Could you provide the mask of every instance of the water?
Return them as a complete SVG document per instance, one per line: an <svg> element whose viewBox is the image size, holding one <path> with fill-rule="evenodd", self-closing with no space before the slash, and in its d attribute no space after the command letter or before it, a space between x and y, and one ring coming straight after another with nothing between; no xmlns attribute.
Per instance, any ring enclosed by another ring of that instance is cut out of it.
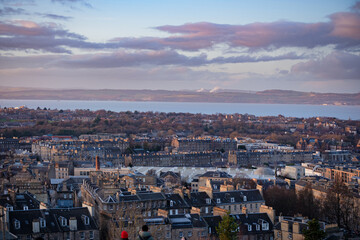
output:
<svg viewBox="0 0 360 240"><path fill-rule="evenodd" d="M83 109L98 110L103 109L117 112L126 111L136 111L145 112L149 111L158 112L182 112L191 113L214 114L219 113L230 114L234 113L245 114L249 114L257 116L276 116L280 114L285 116L294 117L302 117L306 118L313 117L335 117L341 119L345 119L360 120L360 106L339 106L329 105L325 106L321 105L289 104L261 104L239 103L200 103L178 102L132 102L110 101L88 101L66 100L0 100L0 107L14 107L25 106L29 108L36 109L37 107L63 110L68 109L72 110L79 109Z"/></svg>

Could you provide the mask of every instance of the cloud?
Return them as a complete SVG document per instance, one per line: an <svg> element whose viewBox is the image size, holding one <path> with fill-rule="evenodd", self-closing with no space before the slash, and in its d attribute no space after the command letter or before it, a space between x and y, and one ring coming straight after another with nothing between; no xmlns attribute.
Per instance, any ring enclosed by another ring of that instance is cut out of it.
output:
<svg viewBox="0 0 360 240"><path fill-rule="evenodd" d="M62 29L60 25L53 23L40 24L30 21L17 20L19 21L7 22L0 22L0 50L35 50L58 53L72 53L68 48L77 48L82 49L86 48L91 49L102 49L106 46L102 44L87 42L84 36Z"/></svg>
<svg viewBox="0 0 360 240"><path fill-rule="evenodd" d="M35 5L35 0L0 0L0 3L7 6L18 6L16 7L25 6L35 6L36 4Z"/></svg>
<svg viewBox="0 0 360 240"><path fill-rule="evenodd" d="M177 66L186 66L190 67L201 66L212 64L243 63L256 62L275 61L287 59L300 59L304 56L299 56L293 53L275 56L270 56L266 55L260 56L252 56L220 57L209 59L206 54L201 54L197 56L187 56L172 50L150 51L128 51L120 50L113 53L102 53L71 55L64 55L60 56L54 55L28 56L0 56L0 61L3 63L0 68L6 69L17 68L30 68L43 67L48 68L52 67L67 68L117 68L148 65L155 66L168 66L172 65ZM57 49L52 49L52 52L56 52ZM40 45L47 44L42 42L41 41ZM49 47L53 47L51 44Z"/></svg>
<svg viewBox="0 0 360 240"><path fill-rule="evenodd" d="M84 0L52 0L52 2L59 3L65 5L71 5L79 3L87 7L92 8L92 6L88 1Z"/></svg>
<svg viewBox="0 0 360 240"><path fill-rule="evenodd" d="M360 56L348 53L336 51L320 59L314 60L310 60L306 62L298 63L292 67L291 72L297 74L309 74L317 77L323 79L340 79L338 80L347 79L355 79L360 80Z"/></svg>
<svg viewBox="0 0 360 240"><path fill-rule="evenodd" d="M351 8L352 10L359 11L360 9L360 2L356 2Z"/></svg>
<svg viewBox="0 0 360 240"><path fill-rule="evenodd" d="M168 25L156 27L155 29L171 34L173 36L161 38L114 38L111 42L116 43L121 47L125 47L139 49L162 49L167 48L184 50L189 51L196 51L200 49L207 49L219 44L226 44L232 47L244 47L250 49L278 49L284 47L298 47L313 48L320 46L334 45L338 48L358 47L360 38L360 14L352 12L339 12L329 16L329 22L307 23L284 21L280 21L268 23L254 23L242 25L217 24L208 22L190 23L178 26Z"/></svg>
<svg viewBox="0 0 360 240"><path fill-rule="evenodd" d="M66 21L71 19L74 17L65 16L54 14L46 14L38 13L39 16L40 14L40 16L56 20L64 20Z"/></svg>
<svg viewBox="0 0 360 240"><path fill-rule="evenodd" d="M13 15L15 15L26 14L25 10L22 8L15 8L9 7L5 7L0 9L0 16Z"/></svg>

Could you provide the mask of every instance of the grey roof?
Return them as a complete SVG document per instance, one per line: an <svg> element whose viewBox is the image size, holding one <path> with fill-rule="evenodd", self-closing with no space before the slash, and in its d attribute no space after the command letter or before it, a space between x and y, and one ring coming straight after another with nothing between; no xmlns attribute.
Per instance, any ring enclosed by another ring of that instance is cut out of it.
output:
<svg viewBox="0 0 360 240"><path fill-rule="evenodd" d="M259 191L260 190L256 190L252 189L254 190L243 190L233 191L219 192L213 193L213 198L216 203L218 201L214 199L220 199L220 204L227 204L242 203L256 201L256 202L260 201L264 201L264 200ZM246 201L243 200L245 200L244 196L246 196ZM235 201L230 201L233 199Z"/></svg>
<svg viewBox="0 0 360 240"><path fill-rule="evenodd" d="M178 194L165 194L165 196L168 201L166 208L169 209L189 208L191 208L185 200ZM172 204L169 203L172 201Z"/></svg>
<svg viewBox="0 0 360 240"><path fill-rule="evenodd" d="M137 196L139 197L140 201L153 201L162 200L166 200L166 199L163 193L138 193Z"/></svg>
<svg viewBox="0 0 360 240"><path fill-rule="evenodd" d="M214 203L206 192L192 192L191 194L190 192L190 197L187 195L186 194L184 200L186 201L188 205L196 207L210 206L214 206L215 205ZM206 200L207 198L210 199L210 203L207 203Z"/></svg>
<svg viewBox="0 0 360 240"><path fill-rule="evenodd" d="M79 231L84 230L96 230L98 229L96 224L92 217L91 217L87 208L74 208L62 209L47 209L25 210L18 210L9 212L10 232L16 234L32 234L32 224L33 220L38 219L44 219L46 223L46 226L40 228L40 233L46 233L65 232L70 231L69 226L69 221L71 217L75 217L77 221L77 228ZM67 219L67 226L61 226L61 218ZM20 221L20 228L18 229L15 228L15 221ZM89 218L89 224L85 226L84 218L85 216Z"/></svg>
<svg viewBox="0 0 360 240"><path fill-rule="evenodd" d="M198 177L210 177L214 178L212 177L227 178L232 178L232 176L225 172L219 171L209 171L205 173Z"/></svg>
<svg viewBox="0 0 360 240"><path fill-rule="evenodd" d="M250 213L248 214L237 214L231 215L239 225L241 234L245 235L256 234L272 233L273 231L273 227L274 227L269 217L266 213ZM268 230L264 230L262 227L262 223L267 223L268 225ZM252 227L251 231L248 231L248 225L251 225ZM256 225L260 225L260 226L259 230L256 230Z"/></svg>
<svg viewBox="0 0 360 240"><path fill-rule="evenodd" d="M169 216L169 220L172 228L174 229L185 228L203 228L207 227L207 225L202 217L197 214L187 214L183 215L175 215Z"/></svg>

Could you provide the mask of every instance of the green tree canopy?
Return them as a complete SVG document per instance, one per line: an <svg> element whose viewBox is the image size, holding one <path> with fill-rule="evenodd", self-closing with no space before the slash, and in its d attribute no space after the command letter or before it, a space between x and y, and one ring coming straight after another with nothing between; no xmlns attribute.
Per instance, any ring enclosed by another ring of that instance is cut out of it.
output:
<svg viewBox="0 0 360 240"><path fill-rule="evenodd" d="M320 240L324 239L325 235L325 232L320 229L320 225L317 219L312 219L312 220L308 222L308 229L304 230L303 232L305 239L306 240Z"/></svg>
<svg viewBox="0 0 360 240"><path fill-rule="evenodd" d="M235 222L234 218L230 217L229 212L222 218L222 221L220 222L218 227L216 227L216 230L218 234L220 240L235 240L238 232L239 232L239 225Z"/></svg>

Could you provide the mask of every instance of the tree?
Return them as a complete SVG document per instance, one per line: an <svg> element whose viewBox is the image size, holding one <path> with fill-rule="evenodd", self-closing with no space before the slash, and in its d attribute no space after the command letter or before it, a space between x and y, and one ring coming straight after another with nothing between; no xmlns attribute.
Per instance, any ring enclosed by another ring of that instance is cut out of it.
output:
<svg viewBox="0 0 360 240"><path fill-rule="evenodd" d="M320 240L324 239L325 235L326 235L325 232L320 229L320 225L317 219L312 219L312 220L308 222L308 229L305 229L303 232L305 240Z"/></svg>
<svg viewBox="0 0 360 240"><path fill-rule="evenodd" d="M235 240L238 232L239 232L239 225L235 222L234 218L230 217L229 212L222 218L222 221L220 222L218 227L216 227L216 230L218 234L220 240Z"/></svg>
<svg viewBox="0 0 360 240"><path fill-rule="evenodd" d="M264 191L264 196L265 204L272 207L276 210L276 214L279 215L281 214L286 216L293 215L296 213L296 194L294 190L281 187L277 186L273 186L275 187L270 187Z"/></svg>
<svg viewBox="0 0 360 240"><path fill-rule="evenodd" d="M340 180L336 178L332 186L328 191L325 199L323 203L325 219L328 221L337 223L339 227L343 227L349 230L358 228L357 226L359 221L357 217L359 209L357 207L355 203L355 198L350 191L346 185Z"/></svg>
<svg viewBox="0 0 360 240"><path fill-rule="evenodd" d="M297 194L297 212L303 214L301 215L306 216L310 219L319 217L320 213L319 214L320 205L319 201L315 199L312 189L311 184L307 184L304 189L299 191Z"/></svg>

